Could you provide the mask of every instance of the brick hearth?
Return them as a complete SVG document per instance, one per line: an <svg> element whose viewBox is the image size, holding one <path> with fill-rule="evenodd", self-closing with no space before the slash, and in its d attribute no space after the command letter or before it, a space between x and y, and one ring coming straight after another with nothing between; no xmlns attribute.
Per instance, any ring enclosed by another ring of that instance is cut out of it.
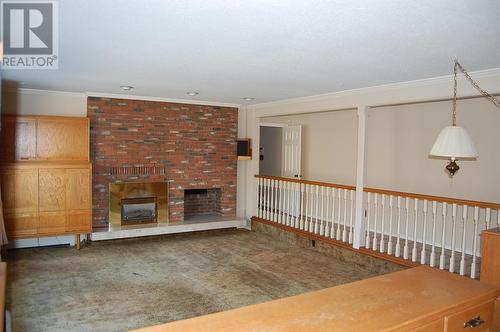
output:
<svg viewBox="0 0 500 332"><path fill-rule="evenodd" d="M236 184L237 164L236 151L237 129L237 108L232 108L145 101L88 97L88 115L91 121L91 157L93 164L93 227L107 226L108 222L109 195L108 191L109 183L124 182L148 182L169 181L169 218L171 222L182 221L184 217L184 189L221 188L221 214L226 217L235 216L236 206ZM121 174L113 170L122 167L132 170L127 174ZM156 170L152 167L165 168L165 174L158 171L147 172L143 170Z"/></svg>

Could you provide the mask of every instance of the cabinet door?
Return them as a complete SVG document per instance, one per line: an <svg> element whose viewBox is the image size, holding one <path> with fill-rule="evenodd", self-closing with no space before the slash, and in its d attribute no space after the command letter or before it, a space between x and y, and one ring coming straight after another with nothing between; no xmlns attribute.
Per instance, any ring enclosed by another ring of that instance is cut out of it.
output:
<svg viewBox="0 0 500 332"><path fill-rule="evenodd" d="M66 181L66 169L39 169L39 212L60 211L65 211L66 207L66 197L65 193Z"/></svg>
<svg viewBox="0 0 500 332"><path fill-rule="evenodd" d="M68 212L66 222L66 232L83 233L91 233L92 229L91 211L89 209L88 211L74 212Z"/></svg>
<svg viewBox="0 0 500 332"><path fill-rule="evenodd" d="M2 117L1 140L1 154L0 159L6 161L30 160L36 158L36 121L34 118L14 117Z"/></svg>
<svg viewBox="0 0 500 332"><path fill-rule="evenodd" d="M37 214L29 214L11 215L7 214L4 216L5 222L5 226L8 237L14 237L33 236L37 234L38 226L38 219Z"/></svg>
<svg viewBox="0 0 500 332"><path fill-rule="evenodd" d="M91 208L90 179L90 169L67 169L66 171L67 183L66 194L67 210L87 210Z"/></svg>
<svg viewBox="0 0 500 332"><path fill-rule="evenodd" d="M89 160L88 152L89 140L89 136L88 119L74 118L76 119L49 119L39 118L37 124L37 150L36 154L38 159L47 160Z"/></svg>
<svg viewBox="0 0 500 332"><path fill-rule="evenodd" d="M36 213L38 205L38 193L37 189L38 185L38 169L34 168L32 169L5 169L1 171L2 191L2 196L4 212L7 214Z"/></svg>
<svg viewBox="0 0 500 332"><path fill-rule="evenodd" d="M39 224L38 233L42 235L61 234L65 233L66 225L66 212L40 212L39 217Z"/></svg>

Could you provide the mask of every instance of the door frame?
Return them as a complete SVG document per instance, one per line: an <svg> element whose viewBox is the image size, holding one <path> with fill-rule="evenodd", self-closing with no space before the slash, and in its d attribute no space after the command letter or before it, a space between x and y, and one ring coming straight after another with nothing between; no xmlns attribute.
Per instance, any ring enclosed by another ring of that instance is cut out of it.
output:
<svg viewBox="0 0 500 332"><path fill-rule="evenodd" d="M287 127L290 125L283 123L273 123L259 122L258 125L258 134L257 132L258 140L258 147L257 152L258 150L257 161L258 161L257 166L257 174L260 174L260 164L259 160L260 156L260 150L261 136L260 138L261 127L273 127L282 128Z"/></svg>

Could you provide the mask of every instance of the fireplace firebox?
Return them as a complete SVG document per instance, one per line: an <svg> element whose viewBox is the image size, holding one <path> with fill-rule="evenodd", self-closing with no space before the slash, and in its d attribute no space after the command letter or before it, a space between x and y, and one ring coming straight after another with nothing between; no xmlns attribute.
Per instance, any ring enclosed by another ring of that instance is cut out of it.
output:
<svg viewBox="0 0 500 332"><path fill-rule="evenodd" d="M159 182L141 183L131 183L113 183L109 185L110 200L109 213L109 220L111 225L129 225L140 224L163 223L168 222L168 183Z"/></svg>
<svg viewBox="0 0 500 332"><path fill-rule="evenodd" d="M139 198L123 198L120 203L121 207L121 221L122 225L133 224L148 223L157 222L157 206L156 197L141 197Z"/></svg>

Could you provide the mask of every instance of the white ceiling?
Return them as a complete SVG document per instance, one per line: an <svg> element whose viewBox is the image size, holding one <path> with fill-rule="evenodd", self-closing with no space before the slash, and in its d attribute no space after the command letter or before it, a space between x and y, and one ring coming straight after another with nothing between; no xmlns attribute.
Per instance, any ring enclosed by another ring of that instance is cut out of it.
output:
<svg viewBox="0 0 500 332"><path fill-rule="evenodd" d="M27 88L78 92L121 93L119 85L131 85L136 88L127 94L168 98L179 98L245 104L243 97L254 97L257 103L451 74L453 57L457 56L466 68L470 71L500 67L500 0L415 0L411 1L379 0L366 1L338 0L333 1L275 0L150 0L146 1L130 0L59 0L60 29L59 70L3 70L3 79L15 82L25 82L20 86ZM200 91L197 97L186 96L186 91Z"/></svg>

